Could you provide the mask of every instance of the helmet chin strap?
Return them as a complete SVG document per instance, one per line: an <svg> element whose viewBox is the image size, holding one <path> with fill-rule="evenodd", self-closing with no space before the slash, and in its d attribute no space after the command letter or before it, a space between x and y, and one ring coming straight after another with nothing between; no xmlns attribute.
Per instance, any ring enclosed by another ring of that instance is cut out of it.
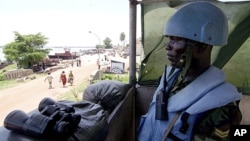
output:
<svg viewBox="0 0 250 141"><path fill-rule="evenodd" d="M192 59L192 55L193 47L192 43L189 41L187 41L187 46L185 51L183 55L181 56L183 56L180 60L180 62L184 62L181 64L183 64L182 66L182 70L181 74L180 74L183 79L184 79L187 74L188 71L190 67Z"/></svg>
<svg viewBox="0 0 250 141"><path fill-rule="evenodd" d="M181 55L181 59L179 61L177 65L179 69L180 67L182 70L179 75L174 84L174 86L178 85L183 82L186 76L191 64L192 59L193 43L189 41L187 41L187 44L185 52ZM175 68L174 67L173 70L170 71L173 72Z"/></svg>

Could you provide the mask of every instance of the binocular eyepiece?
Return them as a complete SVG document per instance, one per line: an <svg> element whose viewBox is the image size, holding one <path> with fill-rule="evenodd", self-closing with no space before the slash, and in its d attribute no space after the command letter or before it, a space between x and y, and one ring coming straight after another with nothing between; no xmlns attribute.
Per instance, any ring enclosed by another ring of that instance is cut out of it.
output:
<svg viewBox="0 0 250 141"><path fill-rule="evenodd" d="M42 136L46 137L53 136L61 134L66 134L68 131L69 126L69 122L57 122L50 117L40 114L34 114L30 116L27 115L27 114L20 110L15 110L10 113L7 116L4 121L4 127L15 132L24 134L36 137L42 137Z"/></svg>
<svg viewBox="0 0 250 141"><path fill-rule="evenodd" d="M15 110L8 114L4 121L4 127L15 132L16 132L37 137L54 137L58 135L63 135L68 134L76 129L81 119L81 116L77 114L74 114L75 111L73 107L68 105L53 101L52 99L48 98L44 98L40 103L38 107L38 111L41 113L32 114L34 115L28 116L27 114L20 110Z"/></svg>

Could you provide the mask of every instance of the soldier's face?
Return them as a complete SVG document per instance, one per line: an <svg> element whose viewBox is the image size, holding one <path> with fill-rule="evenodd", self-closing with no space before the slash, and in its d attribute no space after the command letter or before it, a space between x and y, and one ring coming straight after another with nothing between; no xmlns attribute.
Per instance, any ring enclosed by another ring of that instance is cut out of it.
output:
<svg viewBox="0 0 250 141"><path fill-rule="evenodd" d="M169 36L169 41L165 48L167 51L167 57L170 63L173 67L181 67L179 66L181 57L184 53L186 48L186 39L179 37L173 36Z"/></svg>

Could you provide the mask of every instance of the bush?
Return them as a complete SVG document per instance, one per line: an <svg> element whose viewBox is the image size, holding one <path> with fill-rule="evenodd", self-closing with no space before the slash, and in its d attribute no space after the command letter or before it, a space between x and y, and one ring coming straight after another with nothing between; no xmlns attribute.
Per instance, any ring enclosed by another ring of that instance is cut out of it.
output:
<svg viewBox="0 0 250 141"><path fill-rule="evenodd" d="M0 81L4 81L4 77L3 73L0 73Z"/></svg>
<svg viewBox="0 0 250 141"><path fill-rule="evenodd" d="M103 74L102 79L103 80L115 80L125 83L129 83L129 78L128 74Z"/></svg>

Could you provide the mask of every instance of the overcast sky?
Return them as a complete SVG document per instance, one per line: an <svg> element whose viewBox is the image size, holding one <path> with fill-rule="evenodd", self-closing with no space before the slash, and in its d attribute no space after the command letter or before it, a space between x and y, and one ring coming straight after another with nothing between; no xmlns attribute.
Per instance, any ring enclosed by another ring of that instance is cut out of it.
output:
<svg viewBox="0 0 250 141"><path fill-rule="evenodd" d="M98 38L88 32L91 31L100 37L101 43L107 37L109 37L114 45L119 44L119 37L121 32L124 32L126 36L125 40L129 41L129 0L0 0L0 46L4 45L14 40L14 36L13 31L16 31L23 35L30 34L36 34L40 31L45 36L49 38L47 46L95 46L98 42Z"/></svg>

